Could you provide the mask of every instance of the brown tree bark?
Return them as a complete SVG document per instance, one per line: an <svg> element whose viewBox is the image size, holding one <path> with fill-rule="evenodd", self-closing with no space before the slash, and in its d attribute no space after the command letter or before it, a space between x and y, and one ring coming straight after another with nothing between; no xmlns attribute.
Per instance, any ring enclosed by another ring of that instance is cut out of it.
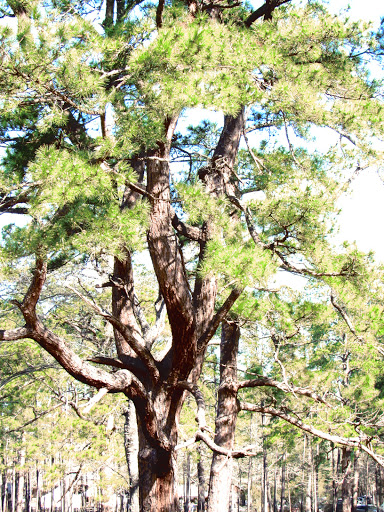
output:
<svg viewBox="0 0 384 512"><path fill-rule="evenodd" d="M235 434L235 429L238 412L237 393L237 363L238 345L240 334L240 329L238 323L225 321L222 326L222 331L220 349L220 384L218 392L217 407L217 413L215 425L215 443L219 446L227 449L232 450L234 446ZM233 459L229 456L214 453L211 466L208 503L207 512L218 512L228 510L232 477Z"/></svg>
<svg viewBox="0 0 384 512"><path fill-rule="evenodd" d="M341 490L342 506L342 512L352 512L352 495L353 491L352 480L352 470L353 466L352 461L352 449L347 447L342 447L342 458L341 462L342 478Z"/></svg>

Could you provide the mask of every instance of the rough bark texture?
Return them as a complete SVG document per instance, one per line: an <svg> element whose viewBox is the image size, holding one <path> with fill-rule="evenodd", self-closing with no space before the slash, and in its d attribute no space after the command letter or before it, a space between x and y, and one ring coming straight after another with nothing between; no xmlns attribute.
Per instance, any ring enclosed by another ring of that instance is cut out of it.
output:
<svg viewBox="0 0 384 512"><path fill-rule="evenodd" d="M218 392L217 409L217 415L215 425L215 443L221 447L232 450L234 446L236 421L238 413L237 392L237 363L238 345L240 334L240 330L239 325L235 322L223 322L220 349L220 384ZM229 506L231 484L232 480L233 457L214 453L211 466L208 503L208 512L218 512L228 510Z"/></svg>
<svg viewBox="0 0 384 512"><path fill-rule="evenodd" d="M342 508L342 512L351 512L352 508L352 500L351 500L353 488L352 481L352 470L353 466L352 461L352 449L347 447L342 447L342 457L341 466L343 478L341 488Z"/></svg>
<svg viewBox="0 0 384 512"><path fill-rule="evenodd" d="M140 426L140 418L139 421L139 455L138 459L139 463L140 495L140 512L176 512L179 510L178 505L178 499L176 485L176 458L174 452L170 453L155 447L151 445L143 434L143 430Z"/></svg>

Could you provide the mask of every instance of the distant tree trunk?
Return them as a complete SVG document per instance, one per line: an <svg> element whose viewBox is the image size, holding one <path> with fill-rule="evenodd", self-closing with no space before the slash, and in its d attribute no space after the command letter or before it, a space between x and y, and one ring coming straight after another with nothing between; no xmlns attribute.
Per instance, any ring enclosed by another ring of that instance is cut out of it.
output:
<svg viewBox="0 0 384 512"><path fill-rule="evenodd" d="M262 512L268 512L268 474L267 457L267 453L265 441L264 430L265 420L265 416L266 415L262 414L262 440L263 460L263 464L262 495Z"/></svg>
<svg viewBox="0 0 384 512"><path fill-rule="evenodd" d="M304 506L305 486L305 479L306 459L306 435L304 435L303 438L303 445L302 466L302 478L301 491L302 489L301 496L301 512L304 512Z"/></svg>
<svg viewBox="0 0 384 512"><path fill-rule="evenodd" d="M336 512L337 502L338 483L339 461L340 456L339 455L339 449L335 449L333 444L332 447L332 474L333 502L333 512Z"/></svg>
<svg viewBox="0 0 384 512"><path fill-rule="evenodd" d="M184 512L188 512L189 507L190 503L191 489L191 479L190 475L191 471L190 457L190 453L188 450L186 454L186 459L184 465Z"/></svg>
<svg viewBox="0 0 384 512"><path fill-rule="evenodd" d="M281 512L283 511L284 504L285 498L285 491L286 471L286 453L284 453L283 456L282 466L281 473L281 504L280 508Z"/></svg>
<svg viewBox="0 0 384 512"><path fill-rule="evenodd" d="M357 502L359 486L359 451L356 451L354 455L353 468L353 503L352 501L353 512L355 512L357 506Z"/></svg>
<svg viewBox="0 0 384 512"><path fill-rule="evenodd" d="M197 449L198 455L197 469L198 481L198 503L197 512L204 512L205 508L205 474L203 462L202 457L203 451L203 447L200 442Z"/></svg>
<svg viewBox="0 0 384 512"><path fill-rule="evenodd" d="M36 467L36 512L41 512L41 476L40 472Z"/></svg>
<svg viewBox="0 0 384 512"><path fill-rule="evenodd" d="M247 488L247 512L251 512L252 504L252 461L253 461L252 457L249 457L248 466Z"/></svg>
<svg viewBox="0 0 384 512"><path fill-rule="evenodd" d="M310 450L308 449L309 464L307 466L308 468L307 473L307 477L306 498L306 506L305 508L306 512L311 512L312 510L312 494L311 496L312 490L312 470L310 456Z"/></svg>
<svg viewBox="0 0 384 512"><path fill-rule="evenodd" d="M27 477L25 483L25 512L31 512L31 474L29 470L27 473Z"/></svg>
<svg viewBox="0 0 384 512"><path fill-rule="evenodd" d="M239 326L236 322L224 321L222 325L222 331L220 349L220 384L218 392L217 407L217 413L215 425L215 443L220 446L230 450L234 447L235 429L238 411L237 396L237 363L238 345L240 334L240 330ZM232 478L233 458L226 456L214 452L211 465L208 504L207 512L223 512L228 510L229 506L231 484Z"/></svg>
<svg viewBox="0 0 384 512"><path fill-rule="evenodd" d="M135 408L132 402L128 401L126 412L124 414L125 419L124 428L124 445L129 478L129 489L128 512L139 512L139 479L138 456L139 449L138 442L137 422Z"/></svg>
<svg viewBox="0 0 384 512"><path fill-rule="evenodd" d="M274 474L274 478L273 495L273 512L277 512L277 474L278 468L277 464L278 460L278 454L276 451L276 458Z"/></svg>
<svg viewBox="0 0 384 512"><path fill-rule="evenodd" d="M2 473L1 488L1 494L0 498L1 502L1 506L2 512L7 512L7 473L5 469Z"/></svg>
<svg viewBox="0 0 384 512"><path fill-rule="evenodd" d="M341 463L342 473L342 484L341 488L342 494L342 508L343 512L351 512L352 508L352 502L351 498L352 494L352 462L351 457L352 453L352 449L348 447L342 447L342 459Z"/></svg>

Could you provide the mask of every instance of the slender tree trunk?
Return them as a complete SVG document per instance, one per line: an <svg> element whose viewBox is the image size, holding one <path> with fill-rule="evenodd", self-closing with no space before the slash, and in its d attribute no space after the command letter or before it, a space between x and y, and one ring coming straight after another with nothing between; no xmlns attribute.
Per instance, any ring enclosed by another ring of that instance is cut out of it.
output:
<svg viewBox="0 0 384 512"><path fill-rule="evenodd" d="M129 489L128 512L139 512L139 479L138 456L139 449L136 414L134 405L130 400L127 405L127 409L124 414L125 418L124 427L124 445L129 478Z"/></svg>
<svg viewBox="0 0 384 512"><path fill-rule="evenodd" d="M342 473L342 483L341 487L342 495L342 508L343 512L352 512L352 503L351 499L352 493L352 462L351 457L352 453L352 449L347 447L342 447L342 459L341 463Z"/></svg>
<svg viewBox="0 0 384 512"><path fill-rule="evenodd" d="M185 512L188 512L189 507L190 503L191 489L191 479L190 475L191 471L190 454L189 450L186 454L186 457L184 471L184 476L185 480L184 485L184 508Z"/></svg>
<svg viewBox="0 0 384 512"><path fill-rule="evenodd" d="M267 452L266 448L264 432L265 420L265 416L266 415L262 414L262 439L263 461L263 475L262 498L262 512L268 512L268 475L267 456Z"/></svg>
<svg viewBox="0 0 384 512"><path fill-rule="evenodd" d="M277 464L278 458L278 454L277 451L275 457L276 461L275 464L274 477L273 496L273 512L277 512L277 474L278 468Z"/></svg>
<svg viewBox="0 0 384 512"><path fill-rule="evenodd" d="M15 467L13 467L12 474L12 487L11 502L12 512L15 512L16 510L16 472Z"/></svg>
<svg viewBox="0 0 384 512"><path fill-rule="evenodd" d="M354 455L353 468L353 501L352 506L353 512L356 510L359 487L359 451L356 451Z"/></svg>
<svg viewBox="0 0 384 512"><path fill-rule="evenodd" d="M301 512L304 512L304 506L305 486L305 478L306 458L306 442L307 438L305 434L303 437L303 446L302 471L301 498Z"/></svg>
<svg viewBox="0 0 384 512"><path fill-rule="evenodd" d="M224 321L222 325L222 331L220 349L220 383L217 403L218 405L215 426L215 443L220 446L230 450L234 447L235 429L238 411L237 396L237 363L238 345L240 334L240 330L239 325L235 322ZM229 506L231 483L232 479L233 459L224 455L213 453L210 475L208 506L208 512L223 512L228 510Z"/></svg>
<svg viewBox="0 0 384 512"><path fill-rule="evenodd" d="M198 503L197 512L204 512L205 508L205 474L203 462L202 457L203 451L203 447L200 442L197 449L198 453L197 471L198 479Z"/></svg>
<svg viewBox="0 0 384 512"><path fill-rule="evenodd" d="M286 471L286 453L284 453L283 456L282 466L281 475L281 504L280 508L281 512L283 512L285 497L285 491Z"/></svg>
<svg viewBox="0 0 384 512"><path fill-rule="evenodd" d="M312 498L311 494L312 490L312 474L311 461L309 461L307 473L307 477L306 498L306 512L311 512L312 510ZM310 450L308 450L308 456L310 460Z"/></svg>
<svg viewBox="0 0 384 512"><path fill-rule="evenodd" d="M247 488L247 512L251 512L252 506L252 464L253 460L252 457L249 457L248 466Z"/></svg>
<svg viewBox="0 0 384 512"><path fill-rule="evenodd" d="M337 502L338 484L339 462L339 449L335 449L333 445L332 452L332 475L333 497L333 512L336 512Z"/></svg>
<svg viewBox="0 0 384 512"><path fill-rule="evenodd" d="M291 493L289 483L289 477L287 480L288 502L289 502L289 512L292 512L292 506Z"/></svg>
<svg viewBox="0 0 384 512"><path fill-rule="evenodd" d="M2 512L8 512L7 501L7 472L5 469L2 474L2 479L1 496L0 498L2 502Z"/></svg>

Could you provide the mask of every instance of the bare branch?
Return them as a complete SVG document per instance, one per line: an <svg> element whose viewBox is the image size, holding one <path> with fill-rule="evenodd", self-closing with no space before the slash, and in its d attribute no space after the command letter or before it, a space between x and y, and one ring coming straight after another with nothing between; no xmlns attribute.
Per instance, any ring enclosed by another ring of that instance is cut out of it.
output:
<svg viewBox="0 0 384 512"><path fill-rule="evenodd" d="M133 350L146 366L154 382L159 381L160 375L155 360L150 352L144 345L144 341L138 332L133 331L130 330L115 317L109 313L104 311L102 308L79 292L74 288L69 286L67 287L78 296L87 304L99 315L106 319L124 338Z"/></svg>
<svg viewBox="0 0 384 512"><path fill-rule="evenodd" d="M344 309L335 301L335 297L333 292L332 290L330 297L331 303L333 306L338 312L347 325L352 334L356 337L359 342L363 342L365 340L360 336L358 335L356 330L351 320Z"/></svg>
<svg viewBox="0 0 384 512"><path fill-rule="evenodd" d="M298 395L306 396L312 399L317 402L323 403L328 407L332 406L327 402L319 395L313 391L308 388L303 388L299 387L289 384L283 383L265 376L261 376L254 379L240 381L238 385L238 389L250 388L257 387L262 387L264 386L276 388L286 392L291 392Z"/></svg>
<svg viewBox="0 0 384 512"><path fill-rule="evenodd" d="M286 409L277 409L266 406L260 406L244 402L240 402L240 409L253 412L257 412L267 414L275 417L279 417L296 427L316 437L344 446L356 447L360 448L374 456L376 461L381 465L384 466L384 460L380 460L379 456L377 455L366 445L371 439L364 435L360 437L344 437L328 433L320 430L310 425L303 423L300 419L289 414Z"/></svg>
<svg viewBox="0 0 384 512"><path fill-rule="evenodd" d="M198 386L186 381L182 381L178 383L178 387L188 390L194 397L196 402L197 408L197 418L196 418L200 430L203 431L207 429L205 414L205 402L204 397L201 391Z"/></svg>
<svg viewBox="0 0 384 512"><path fill-rule="evenodd" d="M83 413L88 414L94 405L100 401L108 392L108 388L100 388L98 392L89 401L84 407L83 405Z"/></svg>

